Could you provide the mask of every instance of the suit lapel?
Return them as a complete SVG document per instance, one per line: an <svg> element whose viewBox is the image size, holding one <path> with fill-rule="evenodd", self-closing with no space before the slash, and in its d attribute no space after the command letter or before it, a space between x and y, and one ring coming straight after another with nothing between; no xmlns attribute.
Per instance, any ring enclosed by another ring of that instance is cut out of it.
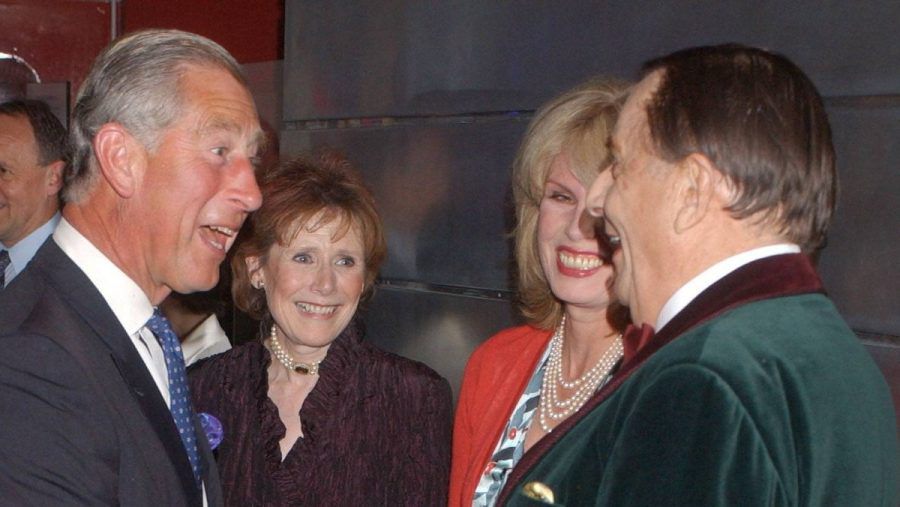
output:
<svg viewBox="0 0 900 507"><path fill-rule="evenodd" d="M172 416L156 384L129 337L99 292L81 270L58 246L54 241L50 240L43 245L33 260L34 269L42 271L56 291L83 319L109 351L114 363L142 411L162 443L181 481L186 495L193 503L200 504L200 492L195 483L191 467Z"/></svg>

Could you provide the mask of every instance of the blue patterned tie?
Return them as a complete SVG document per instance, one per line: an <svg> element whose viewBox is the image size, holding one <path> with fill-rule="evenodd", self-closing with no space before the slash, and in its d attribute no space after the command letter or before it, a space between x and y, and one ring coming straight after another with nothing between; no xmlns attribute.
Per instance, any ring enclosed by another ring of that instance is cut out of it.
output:
<svg viewBox="0 0 900 507"><path fill-rule="evenodd" d="M200 484L200 461L193 422L194 418L189 389L187 384L184 361L179 339L172 329L168 320L155 308L154 313L148 322L146 327L150 329L157 338L163 350L168 374L168 384L170 396L170 409L188 456L196 481Z"/></svg>
<svg viewBox="0 0 900 507"><path fill-rule="evenodd" d="M7 267L11 261L7 250L0 250L0 291L5 287L5 272Z"/></svg>

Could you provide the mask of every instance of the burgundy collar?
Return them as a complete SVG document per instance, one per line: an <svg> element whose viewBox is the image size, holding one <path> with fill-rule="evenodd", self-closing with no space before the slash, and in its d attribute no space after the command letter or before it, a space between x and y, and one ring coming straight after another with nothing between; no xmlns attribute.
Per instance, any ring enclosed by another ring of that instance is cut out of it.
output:
<svg viewBox="0 0 900 507"><path fill-rule="evenodd" d="M731 309L751 302L778 297L812 293L824 293L823 286L809 258L802 254L783 254L757 260L740 267L706 289L692 301L655 335L649 336L650 326L645 324L642 329L642 342L630 345L630 357L625 358L612 379L576 412L528 450L513 470L496 504L503 505L519 482L562 437L582 419L605 400L634 372L650 357L663 347L690 329ZM640 339L636 332L633 339Z"/></svg>

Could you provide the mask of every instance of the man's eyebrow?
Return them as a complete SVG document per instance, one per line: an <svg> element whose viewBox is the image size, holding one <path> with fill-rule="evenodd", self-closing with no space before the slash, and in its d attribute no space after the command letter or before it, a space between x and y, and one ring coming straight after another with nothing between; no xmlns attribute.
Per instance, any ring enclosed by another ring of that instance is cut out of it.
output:
<svg viewBox="0 0 900 507"><path fill-rule="evenodd" d="M257 154L261 153L267 149L270 141L268 136L263 130L259 129L254 132L251 142L251 146L255 146L257 150Z"/></svg>
<svg viewBox="0 0 900 507"><path fill-rule="evenodd" d="M212 116L199 126L198 131L201 135L213 132L222 131L233 133L240 132L241 128L239 124L233 120L233 119L221 116Z"/></svg>
<svg viewBox="0 0 900 507"><path fill-rule="evenodd" d="M239 123L230 118L222 116L212 116L198 128L198 134L203 135L218 132L225 132L239 134L242 132L243 128ZM257 148L257 151L262 151L268 146L269 142L268 137L264 131L258 127L252 131L248 145Z"/></svg>

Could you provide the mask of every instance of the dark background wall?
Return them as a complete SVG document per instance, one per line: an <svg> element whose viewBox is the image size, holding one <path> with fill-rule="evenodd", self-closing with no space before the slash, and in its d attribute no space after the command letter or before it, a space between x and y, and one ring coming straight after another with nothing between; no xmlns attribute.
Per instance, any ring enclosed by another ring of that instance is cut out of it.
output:
<svg viewBox="0 0 900 507"><path fill-rule="evenodd" d="M894 25L900 17L900 3L884 1L851 2L703 1L468 1L226 0L0 0L0 51L19 55L35 68L44 82L69 82L72 95L111 34L149 27L181 28L209 36L230 50L246 68L264 122L281 134L284 156L324 143L343 150L359 166L375 193L388 228L390 256L377 292L367 309L369 336L384 347L430 363L457 387L466 357L479 342L517 320L509 285L509 166L532 111L549 98L595 73L632 78L642 60L689 45L734 41L766 47L786 54L808 72L825 96L834 129L842 187L836 222L820 264L827 288L889 378L900 406L900 270L900 171L900 53ZM248 326L228 329L238 342L253 333Z"/></svg>
<svg viewBox="0 0 900 507"><path fill-rule="evenodd" d="M900 258L900 144L900 47L895 42L900 5L892 2L734 1L653 2L531 1L500 2L464 1L428 2L399 0L380 2L286 0L282 155L287 155L325 143L342 150L359 165L374 190L388 227L390 259L367 315L370 338L388 348L425 361L458 385L465 359L478 343L517 319L509 290L509 167L531 112L548 98L595 74L631 78L644 60L690 45L736 42L760 46L786 54L810 75L825 97L834 128L842 190L835 225L820 265L829 292L890 378L900 406L900 271L895 260Z"/></svg>

